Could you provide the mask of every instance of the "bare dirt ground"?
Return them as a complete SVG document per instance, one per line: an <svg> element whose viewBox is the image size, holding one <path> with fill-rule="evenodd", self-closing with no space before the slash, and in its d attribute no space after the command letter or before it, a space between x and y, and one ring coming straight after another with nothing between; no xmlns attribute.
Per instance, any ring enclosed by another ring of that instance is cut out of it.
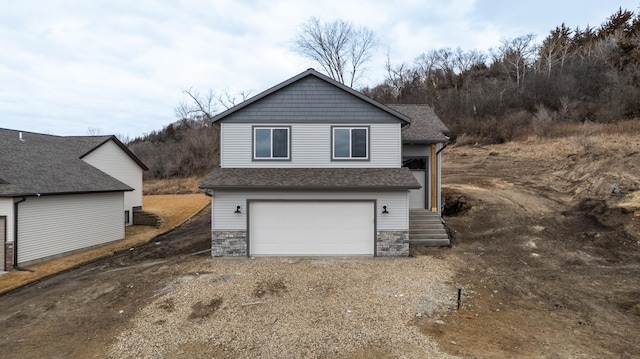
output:
<svg viewBox="0 0 640 359"><path fill-rule="evenodd" d="M588 136L481 147L470 146L445 149L444 194L447 200L447 223L454 237L452 248L430 249L412 248L413 256L430 258L450 265L453 277L447 285L461 284L462 288L462 306L406 322L437 342L445 354L471 358L640 358L640 187L640 137L629 136ZM134 317L145 310L162 287L202 265L204 257L189 254L209 247L209 211L205 210L187 224L159 238L154 242L72 270L0 297L0 356L32 358L78 358L103 357L123 333L135 333ZM203 353L214 354L199 342L182 350L180 357L196 357ZM381 345L361 352L353 357L395 357Z"/></svg>
<svg viewBox="0 0 640 359"><path fill-rule="evenodd" d="M445 352L465 357L490 358L532 357L539 358L640 358L640 180L640 139L636 136L620 136L609 138L594 137L569 138L560 140L478 147L462 147L447 150L443 181L449 215L444 218L455 237L452 249L420 250L418 255L431 255L449 259L453 257L465 264L457 269L456 280L463 288L462 309L446 313L443 326L429 319L415 321L425 334L436 339Z"/></svg>
<svg viewBox="0 0 640 359"><path fill-rule="evenodd" d="M172 278L184 275L182 264L203 260L190 254L210 247L210 206L190 220L188 224L157 238L153 242L80 267L10 293L0 297L0 351L2 357L23 358L81 358L102 357L110 342L124 329L134 313L146 305L155 292L167 284Z"/></svg>

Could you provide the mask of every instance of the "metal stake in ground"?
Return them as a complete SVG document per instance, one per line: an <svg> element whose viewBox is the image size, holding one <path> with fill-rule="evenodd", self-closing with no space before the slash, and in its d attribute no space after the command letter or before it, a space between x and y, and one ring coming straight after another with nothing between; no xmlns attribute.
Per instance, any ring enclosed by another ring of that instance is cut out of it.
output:
<svg viewBox="0 0 640 359"><path fill-rule="evenodd" d="M461 298L462 286L458 285L457 288L457 310L461 309L460 308L461 302Z"/></svg>

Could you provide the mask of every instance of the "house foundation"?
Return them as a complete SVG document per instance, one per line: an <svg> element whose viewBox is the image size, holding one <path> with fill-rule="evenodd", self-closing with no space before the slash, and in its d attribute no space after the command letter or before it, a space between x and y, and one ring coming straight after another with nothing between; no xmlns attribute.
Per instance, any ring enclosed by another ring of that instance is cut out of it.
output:
<svg viewBox="0 0 640 359"><path fill-rule="evenodd" d="M247 250L246 231L212 231L212 256L216 257L221 256L247 256Z"/></svg>
<svg viewBox="0 0 640 359"><path fill-rule="evenodd" d="M381 257L390 256L409 256L409 231L377 231L376 250L376 255Z"/></svg>

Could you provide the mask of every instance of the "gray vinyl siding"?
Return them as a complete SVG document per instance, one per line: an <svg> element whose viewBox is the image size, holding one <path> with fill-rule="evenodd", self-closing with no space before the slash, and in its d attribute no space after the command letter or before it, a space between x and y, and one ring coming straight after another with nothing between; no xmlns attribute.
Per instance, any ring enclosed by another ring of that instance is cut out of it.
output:
<svg viewBox="0 0 640 359"><path fill-rule="evenodd" d="M113 193L68 195L34 197L28 197L27 201L20 203L18 221L19 234L18 241L18 262L22 263L54 256L69 252L118 240L124 238L123 207L123 192Z"/></svg>
<svg viewBox="0 0 640 359"><path fill-rule="evenodd" d="M225 117L221 122L238 122L261 124L277 122L314 123L329 121L335 123L355 122L361 125L372 123L400 123L399 119L387 112L312 75L279 90L240 110Z"/></svg>
<svg viewBox="0 0 640 359"><path fill-rule="evenodd" d="M5 247L6 221L6 217L0 215L0 272L4 271L5 267Z"/></svg>
<svg viewBox="0 0 640 359"><path fill-rule="evenodd" d="M327 123L296 123L274 122L272 126L291 126L291 146L290 161L254 161L252 154L252 126L258 123L231 123L223 122L221 128L221 167L233 168L266 167L324 168L334 167L348 168L401 167L401 135L400 123L376 123L367 125L369 129L369 160L351 160L331 161L332 154L331 131L332 126L362 126L362 123L347 123L343 124Z"/></svg>
<svg viewBox="0 0 640 359"><path fill-rule="evenodd" d="M13 198L0 198L0 216L6 216L6 241L11 242L13 241Z"/></svg>
<svg viewBox="0 0 640 359"><path fill-rule="evenodd" d="M132 208L142 206L142 170L139 165L120 148L117 144L112 141L108 141L82 159L88 163L136 190L124 193L124 202L123 211L127 209L132 217ZM131 217L129 223L133 222Z"/></svg>
<svg viewBox="0 0 640 359"><path fill-rule="evenodd" d="M247 200L263 200L267 199L280 200L302 200L306 201L321 200L376 200L377 230L408 230L408 216L409 210L408 191L366 192L329 192L307 191L294 192L280 191L253 191L249 192L233 191L214 191L212 199L212 230L246 230ZM241 214L233 213L239 204L241 208ZM382 214L383 206L387 206L388 214Z"/></svg>

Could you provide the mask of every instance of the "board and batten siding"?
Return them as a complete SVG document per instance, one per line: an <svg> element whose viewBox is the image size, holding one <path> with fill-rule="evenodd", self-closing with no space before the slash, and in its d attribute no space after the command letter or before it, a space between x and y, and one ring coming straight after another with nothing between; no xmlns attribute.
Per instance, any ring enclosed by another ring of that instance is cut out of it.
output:
<svg viewBox="0 0 640 359"><path fill-rule="evenodd" d="M124 238L124 226L122 218L123 192L29 197L19 205L18 226L18 262L23 263L59 255L65 253L118 240Z"/></svg>
<svg viewBox="0 0 640 359"><path fill-rule="evenodd" d="M259 160L253 160L252 147L253 138L252 127L260 124L242 123L231 123L223 122L221 126L221 167L234 168L266 167L317 168L388 168L401 166L401 132L400 123L374 123L365 125L369 128L369 160L332 160L332 126L363 126L363 123L347 123L343 124L321 123L288 123L284 122L269 124L269 126L291 126L290 138L291 142L290 161L275 160L271 161Z"/></svg>
<svg viewBox="0 0 640 359"><path fill-rule="evenodd" d="M130 218L129 223L132 224L133 207L138 207L142 206L142 170L139 165L120 148L117 144L112 141L108 141L84 157L83 160L93 166L131 187L136 190L124 193L124 209L129 211Z"/></svg>
<svg viewBox="0 0 640 359"><path fill-rule="evenodd" d="M249 192L231 191L214 191L212 198L212 230L246 230L247 218L247 200L298 200L302 201L327 200L376 200L377 230L408 230L409 226L408 221L409 210L408 205L408 191L357 192L301 191L292 192L280 191L253 191ZM383 206L387 206L388 214L382 214ZM241 213L234 213L239 204L241 208Z"/></svg>
<svg viewBox="0 0 640 359"><path fill-rule="evenodd" d="M6 242L13 242L13 221L14 223L13 216L13 205L14 201L13 198L0 198L0 216L6 216ZM4 246L4 243L0 243L0 245Z"/></svg>

